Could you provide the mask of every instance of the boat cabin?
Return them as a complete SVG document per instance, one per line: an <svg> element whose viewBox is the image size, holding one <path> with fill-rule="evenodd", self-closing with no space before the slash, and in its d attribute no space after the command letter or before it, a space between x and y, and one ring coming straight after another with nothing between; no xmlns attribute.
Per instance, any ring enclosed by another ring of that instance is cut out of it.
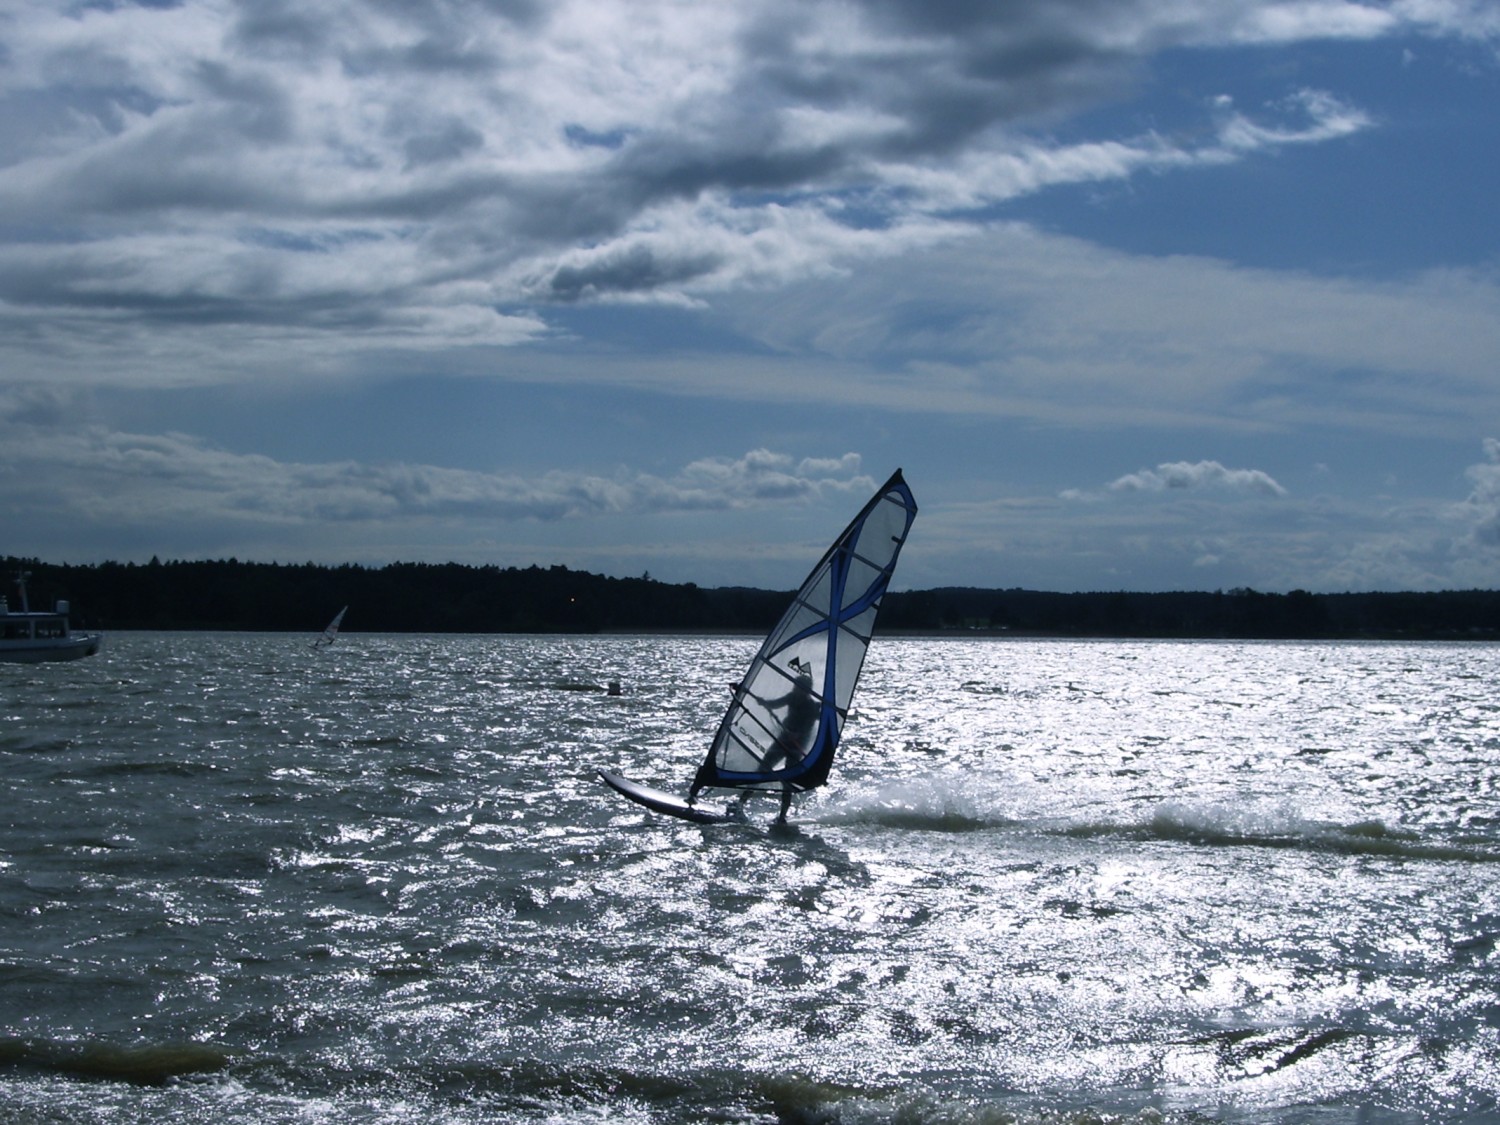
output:
<svg viewBox="0 0 1500 1125"><path fill-rule="evenodd" d="M0 661L28 663L74 659L98 653L102 643L102 635L97 633L76 633L71 630L69 620L70 603L59 599L53 611L31 611L26 599L24 577L20 580L21 606L19 611L12 611L7 597L0 595Z"/></svg>

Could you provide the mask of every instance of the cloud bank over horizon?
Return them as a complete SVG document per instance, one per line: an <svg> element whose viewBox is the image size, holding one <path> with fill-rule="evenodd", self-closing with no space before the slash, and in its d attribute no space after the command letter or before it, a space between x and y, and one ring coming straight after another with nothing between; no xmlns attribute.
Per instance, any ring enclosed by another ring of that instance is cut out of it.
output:
<svg viewBox="0 0 1500 1125"><path fill-rule="evenodd" d="M731 7L612 0L269 3L15 2L0 21L0 513L35 550L77 557L182 550L464 557L507 548L626 567L645 554L678 551L684 570L784 535L815 510L834 524L857 492L903 462L935 492L922 517L950 553L929 567L933 581L976 581L1009 565L993 548L1031 541L1023 566L1066 582L1288 584L1490 582L1489 476L1467 461L1500 427L1500 241L1482 184L1491 182L1500 7L1491 0L1056 1L1009 4L755 0ZM1197 532L1111 522L1105 497L1191 496ZM1273 502L1252 542L1225 545L1248 500ZM1399 447L1400 488L1384 495L1372 463ZM1148 545L1126 574L1105 566L1123 540ZM978 513L1003 510L1023 527L993 528ZM1070 469L1061 449L1090 449L1088 468ZM650 533L622 531L624 512L651 522Z"/></svg>

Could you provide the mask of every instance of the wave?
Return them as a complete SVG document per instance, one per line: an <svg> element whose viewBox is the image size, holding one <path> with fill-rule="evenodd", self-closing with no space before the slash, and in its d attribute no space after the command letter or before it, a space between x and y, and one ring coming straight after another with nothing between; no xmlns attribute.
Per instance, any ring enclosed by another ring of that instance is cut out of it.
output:
<svg viewBox="0 0 1500 1125"><path fill-rule="evenodd" d="M971 777L954 774L938 774L923 778L911 778L888 782L871 790L849 794L819 809L813 819L822 824L852 823L911 830L958 833L982 831L1016 826L1019 822L1003 811L1000 799L990 786L976 785Z"/></svg>
<svg viewBox="0 0 1500 1125"><path fill-rule="evenodd" d="M74 744L70 737L27 733L0 735L0 752L27 754L42 754L63 752L71 749Z"/></svg>
<svg viewBox="0 0 1500 1125"><path fill-rule="evenodd" d="M1372 817L1341 824L1310 819L1288 805L1240 805L1170 801L1158 804L1141 820L1121 819L1104 813L1097 819L1062 816L1055 810L1040 811L1034 806L1037 795L1021 788L981 782L968 774L948 773L893 781L831 799L808 818L824 825L854 824L910 831L953 833L1016 830L1082 838L1105 836L1167 841L1209 847L1248 847L1298 849L1367 856L1474 863L1500 862L1500 850L1487 843L1435 839Z"/></svg>
<svg viewBox="0 0 1500 1125"><path fill-rule="evenodd" d="M391 1067L319 1065L307 1060L258 1055L235 1067L234 1086L224 1089L241 1100L257 1088L274 1089L282 1101L300 1101L305 1109L296 1119L308 1121L348 1119L339 1110L357 1100L360 1120L384 1122L426 1118L451 1121L529 1120L735 1122L774 1120L785 1125L1096 1125L1202 1125L1202 1116L1155 1109L1094 1107L1080 1104L1035 1108L1035 1099L1019 1095L1014 1099L956 1095L921 1086L862 1087L843 1085L795 1074L779 1075L725 1068L651 1071L596 1065L571 1065L527 1058L498 1061L452 1061Z"/></svg>
<svg viewBox="0 0 1500 1125"><path fill-rule="evenodd" d="M1063 1106L1027 1109L1004 1100L957 1097L919 1086L880 1090L857 1090L795 1077L760 1079L754 1083L754 1094L778 1121L792 1125L978 1125L1148 1125L1173 1125L1204 1122L1199 1115L1147 1108L1136 1111L1079 1106Z"/></svg>
<svg viewBox="0 0 1500 1125"><path fill-rule="evenodd" d="M160 1085L173 1078L222 1070L230 1063L228 1053L211 1046L198 1043L179 1043L127 1046L101 1042L58 1041L38 1038L0 1038L0 1067L32 1070L145 1085Z"/></svg>
<svg viewBox="0 0 1500 1125"><path fill-rule="evenodd" d="M195 762L157 758L155 759L99 762L79 771L79 776L86 779L99 780L137 775L149 776L155 775L184 778L195 778L212 774L219 768L213 762Z"/></svg>
<svg viewBox="0 0 1500 1125"><path fill-rule="evenodd" d="M1500 852L1481 847L1424 839L1418 833L1390 826L1376 818L1343 824L1314 821L1284 807L1265 808L1218 805L1191 805L1169 801L1157 807L1141 832L1156 839L1222 847L1244 846L1301 849L1359 855L1467 862L1500 862ZM1076 834L1088 834L1088 829L1079 829Z"/></svg>

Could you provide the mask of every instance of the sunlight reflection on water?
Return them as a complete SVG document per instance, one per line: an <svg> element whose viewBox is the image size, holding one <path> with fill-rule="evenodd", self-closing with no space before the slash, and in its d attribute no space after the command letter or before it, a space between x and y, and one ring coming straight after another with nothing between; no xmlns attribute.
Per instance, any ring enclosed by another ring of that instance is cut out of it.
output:
<svg viewBox="0 0 1500 1125"><path fill-rule="evenodd" d="M32 1044L206 1042L230 1052L223 1081L120 1092L63 1083L45 1067L0 1081L0 1109L56 1104L86 1118L123 1098L140 1119L533 1120L600 1114L644 1121L761 1120L843 1112L848 1120L997 1120L1007 1112L1207 1113L1229 1121L1411 1122L1433 1113L1491 1112L1500 1084L1493 1002L1500 915L1500 710L1487 695L1500 663L1496 646L877 640L829 787L798 800L792 832L769 831L774 802L757 802L749 825L702 828L650 815L602 789L599 766L679 792L692 775L755 641L706 637L412 638L350 635L313 654L288 637L123 635L70 676L25 670L9 680L3 921L7 1035Z"/></svg>

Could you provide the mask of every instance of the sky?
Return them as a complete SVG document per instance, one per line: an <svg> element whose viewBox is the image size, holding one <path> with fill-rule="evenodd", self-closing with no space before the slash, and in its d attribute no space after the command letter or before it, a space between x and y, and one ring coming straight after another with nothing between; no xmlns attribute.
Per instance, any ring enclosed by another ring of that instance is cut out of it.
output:
<svg viewBox="0 0 1500 1125"><path fill-rule="evenodd" d="M885 476L902 467L921 508L893 587L975 586L1056 590L1437 590L1500 586L1500 0L735 0L242 0L7 0L0 8L0 553L70 563L187 559L552 566L675 582L791 589Z"/></svg>

